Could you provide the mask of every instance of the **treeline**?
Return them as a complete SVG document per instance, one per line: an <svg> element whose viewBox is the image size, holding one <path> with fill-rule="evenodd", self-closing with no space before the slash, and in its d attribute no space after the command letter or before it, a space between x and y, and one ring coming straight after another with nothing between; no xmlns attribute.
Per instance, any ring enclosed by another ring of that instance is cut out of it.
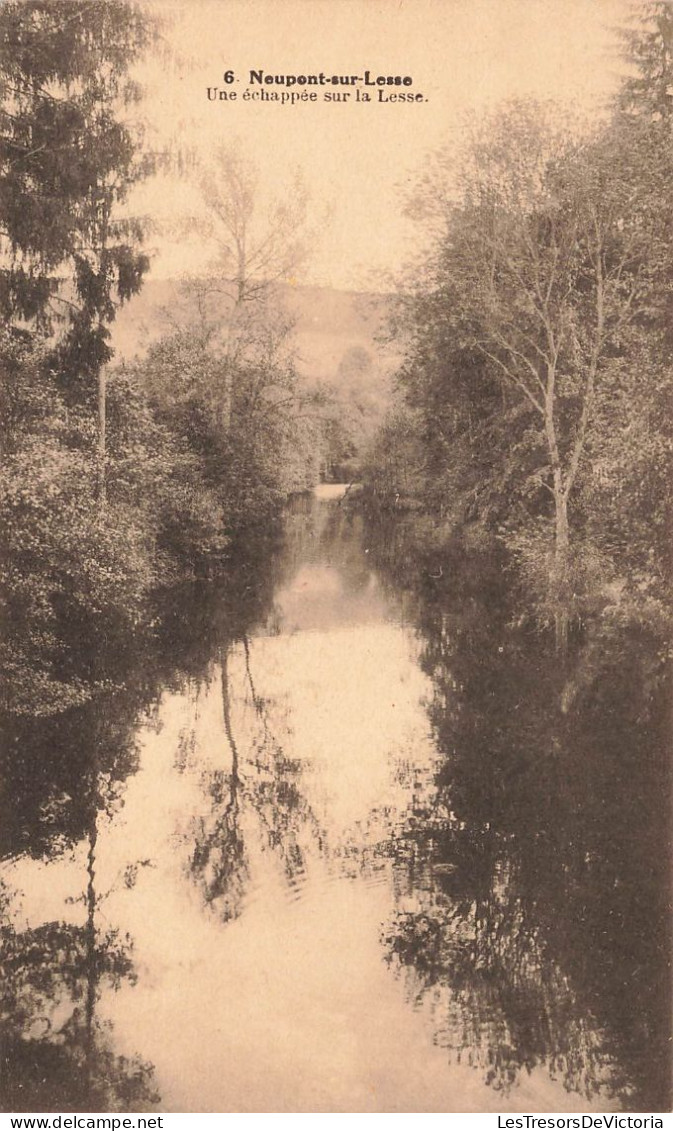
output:
<svg viewBox="0 0 673 1131"><path fill-rule="evenodd" d="M670 186L673 172L673 5L670 0L643 4L634 26L623 33L629 70L608 119L590 133L567 126L555 108L526 101L510 103L473 125L461 155L444 150L428 165L409 201L409 211L432 233L431 248L401 289L392 332L406 355L398 377L399 398L372 451L368 471L369 490L380 506L413 508L425 516L429 539L439 545L458 533L473 544L503 546L538 622L554 627L558 646L563 649L573 628L596 618L605 626L635 621L660 631L668 625L671 455L673 220Z"/></svg>
<svg viewBox="0 0 673 1131"><path fill-rule="evenodd" d="M254 171L225 150L218 156L228 176L199 178L202 192L221 231L223 255L215 304L202 293L214 284L191 284L199 316L175 322L142 361L114 369L110 328L119 305L139 291L150 263L143 249L146 221L129 215L128 198L133 185L157 169L180 162L181 154L154 150L136 122L142 93L133 79L133 66L148 49L159 49L161 29L141 6L122 0L9 0L0 11L0 324L1 423L5 468L1 490L3 637L3 712L31 716L52 715L114 689L139 633L147 627L149 591L186 578L209 577L226 567L247 527L270 519L287 493L315 481L317 417L298 389L286 326L275 305L272 283L298 252L299 212L277 207L272 228L256 246L250 230L254 200Z"/></svg>

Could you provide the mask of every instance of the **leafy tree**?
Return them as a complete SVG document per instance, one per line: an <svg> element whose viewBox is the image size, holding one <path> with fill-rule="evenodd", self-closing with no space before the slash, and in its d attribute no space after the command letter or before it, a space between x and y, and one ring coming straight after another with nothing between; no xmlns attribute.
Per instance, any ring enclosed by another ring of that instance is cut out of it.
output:
<svg viewBox="0 0 673 1131"><path fill-rule="evenodd" d="M71 397L91 396L91 384L102 364L111 358L106 326L114 317L114 300L122 301L138 290L149 260L136 247L142 231L138 221L120 219L116 212L132 185L149 170L131 128L119 115L140 97L128 71L152 38L152 26L141 7L125 0L9 0L0 12L0 209L2 213L2 266L0 270L0 303L6 317L28 319L51 329L57 308L67 328L55 356L54 376Z"/></svg>
<svg viewBox="0 0 673 1131"><path fill-rule="evenodd" d="M7 457L0 508L7 535L1 567L7 631L3 644L6 706L21 713L50 713L84 701L106 680L102 657L92 658L92 641L111 645L137 624L152 570L138 509L119 499L106 523L100 507L105 453L95 413L97 383L104 422L103 368L111 356L108 325L115 315L115 304L138 290L148 261L138 247L142 229L136 221L119 219L119 209L133 183L148 170L136 133L125 117L140 95L129 70L155 33L143 9L123 0L95 3L90 0L10 0L0 10L0 171L0 305L6 324L0 339L0 381L4 408L3 435ZM82 661L73 666L73 640Z"/></svg>
<svg viewBox="0 0 673 1131"><path fill-rule="evenodd" d="M307 442L301 410L302 400L291 355L286 346L284 322L269 319L258 323L253 319L247 340L241 344L234 364L227 341L222 341L218 319L172 332L154 344L145 360L135 366L129 378L144 391L154 424L162 431L164 459L155 497L160 549L198 574L222 567L234 534L271 513L289 491L306 486ZM234 373L233 396L229 377Z"/></svg>
<svg viewBox="0 0 673 1131"><path fill-rule="evenodd" d="M606 578L604 563L596 562L596 577L589 577L581 534L589 519L580 493L607 438L600 430L608 422L597 406L626 393L618 377L630 353L635 357L665 298L669 253L660 229L663 206L659 191L663 170L647 137L616 124L594 137L579 138L556 129L541 108L525 103L500 111L473 134L462 168L458 195L445 212L444 231L401 322L410 348L402 375L411 403L421 407L439 460L473 467L474 496L490 496L490 522L516 551L539 594L547 577L546 608L554 615L558 642L563 648L575 595ZM465 505L471 478L459 471ZM548 549L549 526L554 540Z"/></svg>
<svg viewBox="0 0 673 1131"><path fill-rule="evenodd" d="M264 193L258 168L242 149L239 141L218 146L208 164L200 168L198 179L206 214L205 218L189 218L187 226L215 244L216 252L209 277L187 279L183 286L188 302L190 322L197 310L200 325L210 333L216 331L221 357L227 362L220 367L220 390L222 425L229 428L236 380L243 360L251 348L256 351L263 337L268 343L285 339L291 327L288 319L282 314L278 285L287 281L306 258L311 237L307 223L308 195L298 174L287 196L269 197ZM184 320L173 323L183 329Z"/></svg>
<svg viewBox="0 0 673 1131"><path fill-rule="evenodd" d="M669 0L649 0L640 5L631 26L621 30L621 37L625 56L634 71L621 86L617 103L622 110L635 116L642 116L669 123L673 112L673 3Z"/></svg>
<svg viewBox="0 0 673 1131"><path fill-rule="evenodd" d="M308 195L300 177L296 175L288 193L265 204L262 195L259 170L236 142L217 147L210 166L202 172L200 183L204 201L211 218L206 229L217 243L218 275L226 285L228 293L236 305L253 301L266 296L275 284L287 281L307 256L309 235L307 224Z"/></svg>

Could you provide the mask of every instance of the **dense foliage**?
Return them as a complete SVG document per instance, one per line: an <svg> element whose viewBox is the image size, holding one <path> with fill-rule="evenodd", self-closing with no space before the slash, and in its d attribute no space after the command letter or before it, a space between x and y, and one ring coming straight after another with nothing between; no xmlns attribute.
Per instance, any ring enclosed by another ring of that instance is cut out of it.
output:
<svg viewBox="0 0 673 1131"><path fill-rule="evenodd" d="M211 576L226 564L244 527L269 518L289 491L302 488L315 479L315 422L298 394L286 328L258 265L238 258L236 300L219 306L216 319L174 328L142 362L112 371L111 327L119 305L139 291L150 261L143 249L145 223L127 212L130 189L157 164L135 119L142 93L133 76L134 65L161 34L146 8L124 0L9 0L0 11L0 312L0 396L5 470L0 496L0 520L6 535L0 570L5 631L2 646L4 712L44 717L79 705L118 686L136 634L148 623L148 596L153 589L186 578ZM295 217L281 213L273 246L293 250ZM216 219L228 203L221 195L212 203ZM252 213L241 215L234 197L230 207L245 226Z"/></svg>
<svg viewBox="0 0 673 1131"><path fill-rule="evenodd" d="M527 102L504 106L473 128L460 164L446 151L418 187L410 206L435 232L432 250L401 294L394 331L406 351L399 377L401 403L382 434L371 458L370 480L379 498L394 506L405 500L440 520L448 531L462 530L504 543L542 622L555 623L558 643L564 647L569 627L601 611L607 620L629 616L665 622L670 525L667 492L671 471L670 407L673 373L670 332L672 260L670 184L673 158L670 109L671 69L671 4L658 2L646 8L642 24L627 39L632 71L609 121L590 135L565 127L551 108Z"/></svg>

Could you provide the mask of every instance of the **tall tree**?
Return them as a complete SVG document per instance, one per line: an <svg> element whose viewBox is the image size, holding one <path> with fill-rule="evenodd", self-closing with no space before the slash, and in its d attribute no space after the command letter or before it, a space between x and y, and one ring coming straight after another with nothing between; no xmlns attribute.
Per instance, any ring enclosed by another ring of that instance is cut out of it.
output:
<svg viewBox="0 0 673 1131"><path fill-rule="evenodd" d="M499 112L474 133L464 162L459 196L445 214L445 230L425 280L430 303L415 306L414 318L438 318L460 371L485 390L491 426L499 410L512 429L509 439L501 431L503 458L514 459L518 475L541 497L533 501L537 516L546 514L545 495L550 499L554 549L546 566L550 580L549 603L554 612L559 646L564 647L573 592L572 513L595 427L597 398L612 383L617 359L623 355L629 336L649 315L657 266L658 212L638 202L640 178L633 175L643 153L632 145L621 145L610 131L584 140L554 129L543 110L532 104L518 104ZM502 408L492 400L490 392L494 378L503 386ZM537 547L538 565L545 565L545 552Z"/></svg>
<svg viewBox="0 0 673 1131"><path fill-rule="evenodd" d="M140 92L131 77L132 67L155 34L144 9L128 0L8 0L0 9L0 376L7 413L2 424L9 434L0 505L6 538L1 573L6 631L2 647L8 710L47 714L86 700L103 681L101 640L113 641L114 628L135 624L151 570L136 507L115 506L114 521L103 524L96 502L96 464L100 497L104 462L96 457L96 395L110 352L109 329L117 304L139 288L148 260L139 247L142 225L119 214L130 187L148 170L131 117Z"/></svg>
<svg viewBox="0 0 673 1131"><path fill-rule="evenodd" d="M236 375L259 350L260 341L265 340L267 350L273 339L280 347L287 339L291 323L282 313L277 291L278 285L288 281L307 257L310 239L308 223L308 195L300 176L296 174L288 196L269 196L264 190L258 166L244 151L239 140L217 147L208 164L201 168L198 179L206 217L190 218L188 224L213 244L215 251L211 272L208 277L188 279L183 287L189 301L191 323L196 309L200 326L218 346L222 360L219 393L223 428L229 429L234 406Z"/></svg>
<svg viewBox="0 0 673 1131"><path fill-rule="evenodd" d="M673 0L649 0L640 6L631 25L621 30L624 55L631 68L631 72L619 89L618 105L626 112L669 122L673 114Z"/></svg>
<svg viewBox="0 0 673 1131"><path fill-rule="evenodd" d="M308 248L307 212L308 196L300 177L296 176L287 196L265 201L262 193L259 170L253 161L245 155L238 143L220 146L215 152L212 163L202 174L200 183L204 201L210 216L210 232L217 246L217 273L229 286L229 292L237 305L267 296L270 287L289 278L306 257Z"/></svg>
<svg viewBox="0 0 673 1131"><path fill-rule="evenodd" d="M29 324L49 333L59 330L50 359L50 370L67 404L92 406L98 400L99 498L105 500L105 364L111 359L108 324L114 319L116 305L137 291L150 261L140 249L142 223L118 215L132 185L149 171L127 112L141 94L129 71L156 31L142 8L129 0L9 0L0 11L0 269L0 309L6 318Z"/></svg>

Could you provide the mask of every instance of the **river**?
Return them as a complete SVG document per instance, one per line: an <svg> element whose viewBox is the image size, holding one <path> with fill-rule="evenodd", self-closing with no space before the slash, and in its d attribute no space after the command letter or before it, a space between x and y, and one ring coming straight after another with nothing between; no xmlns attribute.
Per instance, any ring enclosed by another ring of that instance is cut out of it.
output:
<svg viewBox="0 0 673 1131"><path fill-rule="evenodd" d="M609 703L577 681L553 727L544 704L554 698L539 656L473 583L454 593L440 569L428 569L422 585L403 579L340 487L323 487L289 505L281 538L261 565L241 562L235 591L187 591L163 622L162 660L139 662L133 691L114 692L97 707L41 727L40 750L31 755L21 734L5 800L12 808L1 875L6 955L4 1001L11 1110L161 1110L171 1112L384 1112L660 1110L668 1103L666 938L664 932L666 819L651 815L664 780L653 711L644 723L641 702L627 709L621 681L611 674ZM634 797L630 757L648 768ZM615 745L632 741L636 747L614 768Z"/></svg>

